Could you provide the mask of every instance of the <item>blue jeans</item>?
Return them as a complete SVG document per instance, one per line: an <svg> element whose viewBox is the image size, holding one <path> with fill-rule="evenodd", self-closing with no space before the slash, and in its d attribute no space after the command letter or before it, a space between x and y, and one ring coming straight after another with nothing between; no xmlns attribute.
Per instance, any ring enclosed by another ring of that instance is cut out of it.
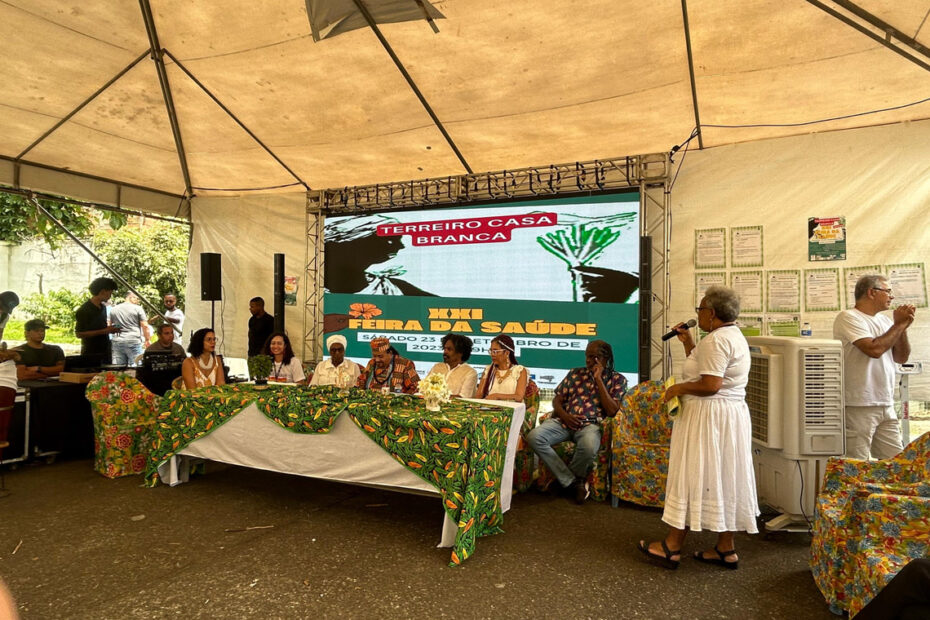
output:
<svg viewBox="0 0 930 620"><path fill-rule="evenodd" d="M527 434L527 441L534 451L550 469L563 487L568 487L578 478L585 479L594 463L601 442L601 426L597 424L589 424L578 430L565 429L557 418L548 418ZM576 447L572 461L568 467L554 450L552 446L567 440L575 441Z"/></svg>
<svg viewBox="0 0 930 620"><path fill-rule="evenodd" d="M135 360L137 356L142 354L144 350L141 342L121 342L115 341L111 343L112 351L112 364L122 366L135 366Z"/></svg>

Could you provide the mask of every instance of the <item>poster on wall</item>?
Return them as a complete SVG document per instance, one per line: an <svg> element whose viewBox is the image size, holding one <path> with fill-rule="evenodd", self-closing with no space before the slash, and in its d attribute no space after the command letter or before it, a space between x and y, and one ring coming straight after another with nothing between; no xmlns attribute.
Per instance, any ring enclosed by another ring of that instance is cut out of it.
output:
<svg viewBox="0 0 930 620"><path fill-rule="evenodd" d="M298 280L298 276L285 276L284 281L284 304L293 306L297 304Z"/></svg>
<svg viewBox="0 0 930 620"><path fill-rule="evenodd" d="M695 256L694 267L697 269L722 268L726 267L726 228L716 228L714 229L701 229L695 230Z"/></svg>
<svg viewBox="0 0 930 620"><path fill-rule="evenodd" d="M868 265L856 267L848 267L844 269L845 299L847 309L855 307L855 286L859 278L865 275L879 274L883 274L883 268L879 265Z"/></svg>
<svg viewBox="0 0 930 620"><path fill-rule="evenodd" d="M726 272L707 272L705 273L699 273L695 274L695 306L697 307L704 295L707 288L714 285L719 286L726 286Z"/></svg>
<svg viewBox="0 0 930 620"><path fill-rule="evenodd" d="M911 263L907 264L886 265L886 272L889 286L893 291L895 297L893 305L899 305L904 303L911 304L919 308L926 308L928 304L925 280L924 263Z"/></svg>
<svg viewBox="0 0 930 620"><path fill-rule="evenodd" d="M800 316L795 314L776 314L776 315L767 315L766 326L767 335L772 336L779 336L800 337L801 327Z"/></svg>
<svg viewBox="0 0 930 620"><path fill-rule="evenodd" d="M600 338L612 344L615 368L635 383L638 371L639 268L639 196L637 192L584 197L361 215L327 217L324 232L325 269L324 333L339 333L347 337L347 357L364 364L371 356L370 339L386 335L400 354L414 361L422 377L442 358L442 336L450 332L468 335L475 344L469 363L481 371L490 361L487 350L493 337L504 332L515 339L517 357L540 387L554 388L571 368L584 365L584 350L589 341Z"/></svg>
<svg viewBox="0 0 930 620"><path fill-rule="evenodd" d="M773 270L766 272L767 304L768 312L800 312L800 270Z"/></svg>
<svg viewBox="0 0 930 620"><path fill-rule="evenodd" d="M763 267L763 226L755 226L734 227L730 228L731 247L731 259L732 267Z"/></svg>
<svg viewBox="0 0 930 620"><path fill-rule="evenodd" d="M821 269L804 269L805 285L805 312L828 311L836 312L840 310L840 289L839 270L834 268L825 268Z"/></svg>
<svg viewBox="0 0 930 620"><path fill-rule="evenodd" d="M759 336L763 335L763 329L764 323L762 315L746 315L740 314L740 315L737 321L737 325L741 332L745 337L754 336Z"/></svg>
<svg viewBox="0 0 930 620"><path fill-rule="evenodd" d="M731 272L730 277L730 287L740 296L740 312L763 312L763 290L764 284L762 271L742 271L740 272Z"/></svg>
<svg viewBox="0 0 930 620"><path fill-rule="evenodd" d="M844 216L822 218L812 217L808 219L808 235L809 261L833 261L846 259L846 225Z"/></svg>

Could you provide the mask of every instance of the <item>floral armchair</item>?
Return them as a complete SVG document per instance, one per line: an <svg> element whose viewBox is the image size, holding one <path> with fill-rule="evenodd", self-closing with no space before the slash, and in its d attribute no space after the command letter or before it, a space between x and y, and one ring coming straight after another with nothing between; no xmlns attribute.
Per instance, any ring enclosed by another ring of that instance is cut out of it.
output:
<svg viewBox="0 0 930 620"><path fill-rule="evenodd" d="M515 463L513 483L514 490L525 493L531 486L533 482L534 464L534 452L526 441L526 435L535 427L540 403L540 391L534 381L530 379L527 384L524 400L525 408L525 416L520 432L520 438L515 458Z"/></svg>
<svg viewBox="0 0 930 620"><path fill-rule="evenodd" d="M118 372L105 372L99 374L88 383L85 394L91 405L95 438L95 470L109 478L144 473L161 398L151 392L135 378L127 374Z"/></svg>
<svg viewBox="0 0 930 620"><path fill-rule="evenodd" d="M610 464L610 444L616 419L612 417L604 419L601 423L602 427L601 442L595 460L594 466L588 475L587 479L592 499L596 501L606 501L609 492ZM555 477L543 461L539 460L537 472L537 484L540 489L547 489L555 481ZM570 441L566 441L552 446L566 464L570 463L574 455L575 444Z"/></svg>
<svg viewBox="0 0 930 620"><path fill-rule="evenodd" d="M881 461L835 458L828 461L822 490L816 503L810 561L814 579L834 613L848 612L853 618L911 559L930 556L930 433L926 433L907 446L903 452L894 458Z"/></svg>
<svg viewBox="0 0 930 620"><path fill-rule="evenodd" d="M610 488L612 504L615 508L621 500L645 506L660 507L664 504L671 435L672 419L665 411L663 398L664 384L660 379L637 384L626 393L614 424L610 458L612 474Z"/></svg>

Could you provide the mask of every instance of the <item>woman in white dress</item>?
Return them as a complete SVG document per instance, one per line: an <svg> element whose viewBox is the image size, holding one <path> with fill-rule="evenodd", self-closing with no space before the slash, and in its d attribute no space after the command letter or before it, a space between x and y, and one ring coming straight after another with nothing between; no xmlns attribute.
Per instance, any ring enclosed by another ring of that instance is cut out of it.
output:
<svg viewBox="0 0 930 620"><path fill-rule="evenodd" d="M316 366L309 385L334 385L341 388L354 387L361 372L360 366L356 363L345 358L347 339L338 333L327 337L326 345L331 357L322 361Z"/></svg>
<svg viewBox="0 0 930 620"><path fill-rule="evenodd" d="M273 332L266 341L262 353L272 358L272 370L267 378L269 382L290 383L305 383L305 376L301 360L295 356L288 336L283 332Z"/></svg>
<svg viewBox="0 0 930 620"><path fill-rule="evenodd" d="M710 286L697 309L699 327L709 334L696 346L687 327L682 324L677 327L679 341L683 343L687 357L682 371L683 381L666 390L665 401L681 396L682 410L673 425L663 521L671 527L664 540L651 543L639 542L639 549L657 563L671 570L678 567L686 531L708 529L718 533L716 547L693 554L696 560L730 569L738 568L734 536L735 531L757 532L756 518L759 514L751 452L751 420L745 397L751 361L748 344L735 323L739 313L739 298L733 290L722 286Z"/></svg>
<svg viewBox="0 0 930 620"><path fill-rule="evenodd" d="M513 339L509 336L502 334L492 340L488 351L493 362L485 368L477 393L477 398L484 399L522 402L524 398L528 379L528 374L526 368L518 364L515 354L515 347Z"/></svg>
<svg viewBox="0 0 930 620"><path fill-rule="evenodd" d="M182 365L182 375L185 387L191 389L215 385L225 385L222 356L215 355L216 339L215 332L209 328L202 328L193 334L188 350L191 356L185 359Z"/></svg>

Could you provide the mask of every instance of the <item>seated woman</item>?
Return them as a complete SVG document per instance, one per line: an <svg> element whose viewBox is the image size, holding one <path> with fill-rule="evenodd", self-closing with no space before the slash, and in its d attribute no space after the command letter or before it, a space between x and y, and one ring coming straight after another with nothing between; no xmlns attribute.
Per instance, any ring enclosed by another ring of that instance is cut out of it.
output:
<svg viewBox="0 0 930 620"><path fill-rule="evenodd" d="M358 364L345 358L347 339L343 335L335 334L327 338L326 343L331 358L321 361L316 367L309 385L334 385L341 388L346 388L355 386L361 370Z"/></svg>
<svg viewBox="0 0 930 620"><path fill-rule="evenodd" d="M509 336L502 334L493 339L488 351L493 362L485 368L477 393L477 398L482 399L523 402L528 380L528 374L526 368L518 364L515 354L515 347L513 339Z"/></svg>
<svg viewBox="0 0 930 620"><path fill-rule="evenodd" d="M266 379L273 382L296 383L305 383L306 379L301 361L294 355L289 338L284 332L279 331L271 334L265 343L262 353L272 358L272 371Z"/></svg>
<svg viewBox="0 0 930 620"><path fill-rule="evenodd" d="M209 328L202 328L193 334L188 350L191 356L185 359L182 365L182 372L185 388L190 389L208 386L225 384L222 356L215 355L216 339L215 332Z"/></svg>

